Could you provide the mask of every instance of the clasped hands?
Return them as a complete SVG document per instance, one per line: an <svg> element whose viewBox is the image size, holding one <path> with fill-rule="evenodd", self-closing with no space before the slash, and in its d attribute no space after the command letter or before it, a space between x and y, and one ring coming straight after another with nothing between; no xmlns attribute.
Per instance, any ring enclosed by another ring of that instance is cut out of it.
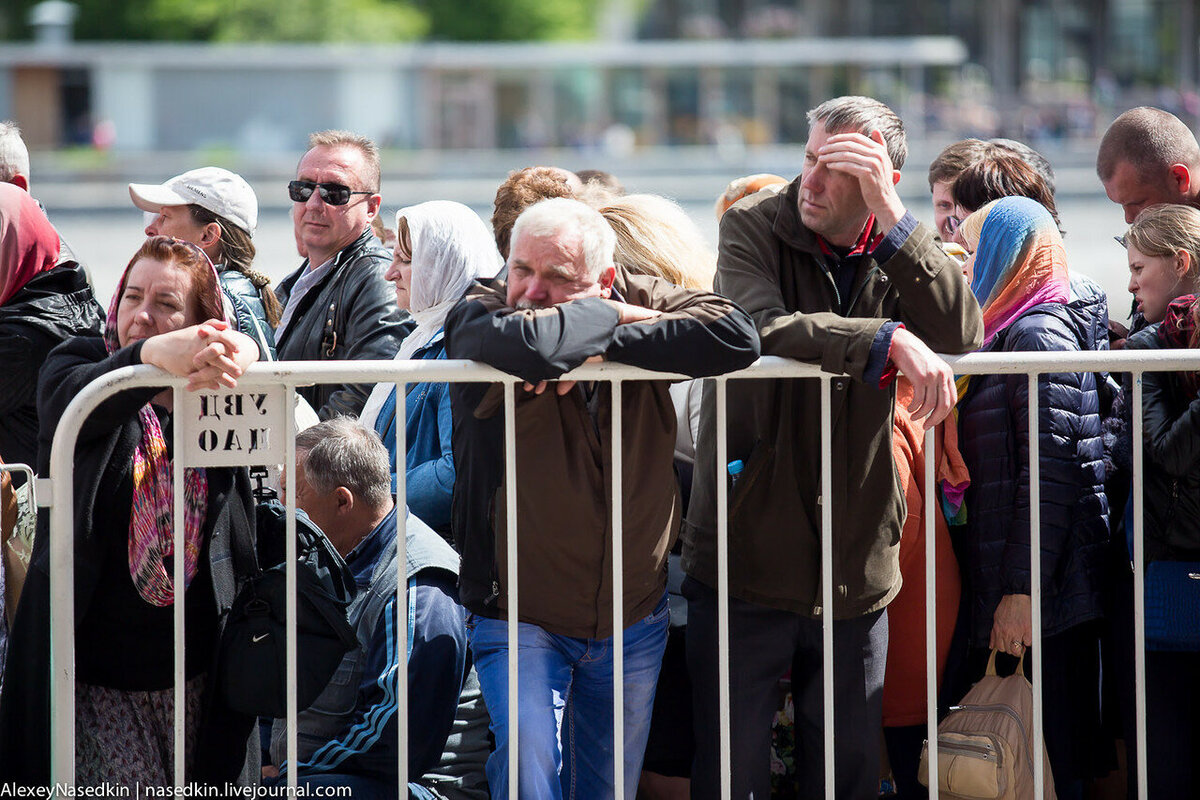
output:
<svg viewBox="0 0 1200 800"><path fill-rule="evenodd" d="M249 337L233 329L224 321L211 319L203 323L156 335L145 340L141 353L141 362L156 366L176 376L188 378L187 389L191 391L201 390L233 389L246 367L258 360L259 352L256 343Z"/></svg>

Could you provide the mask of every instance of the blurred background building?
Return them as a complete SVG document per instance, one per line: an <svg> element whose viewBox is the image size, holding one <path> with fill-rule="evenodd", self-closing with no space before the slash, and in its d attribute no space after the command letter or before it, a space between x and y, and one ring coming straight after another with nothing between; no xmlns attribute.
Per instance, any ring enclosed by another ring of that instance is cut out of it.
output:
<svg viewBox="0 0 1200 800"><path fill-rule="evenodd" d="M1194 0L648 0L543 0L559 17L522 16L524 3L495 1L296 0L277 13L309 19L310 27L291 28L269 17L273 0L250 4L236 0L81 2L10 0L0 42L0 118L17 118L31 147L42 150L79 146L124 153L177 152L295 155L309 130L344 126L371 135L390 149L418 151L566 148L621 157L641 148L699 146L734 154L742 149L804 142L804 110L828 96L852 92L876 96L900 110L914 138L947 141L967 135L1010 136L1034 143L1092 140L1114 114L1135 103L1154 103L1194 123L1199 113ZM494 41L523 36L544 41Z"/></svg>

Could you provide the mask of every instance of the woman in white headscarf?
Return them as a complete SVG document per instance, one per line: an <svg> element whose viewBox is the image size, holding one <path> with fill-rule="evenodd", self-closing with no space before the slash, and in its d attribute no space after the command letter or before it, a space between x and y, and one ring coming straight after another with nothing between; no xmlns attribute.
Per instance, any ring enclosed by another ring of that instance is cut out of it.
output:
<svg viewBox="0 0 1200 800"><path fill-rule="evenodd" d="M393 262L384 276L395 285L398 306L409 311L417 326L404 340L395 359L444 359L443 326L447 315L477 278L494 276L502 264L493 236L478 215L464 204L447 201L431 201L397 211L397 240ZM434 529L448 534L455 473L451 448L451 410L447 383L424 382L408 385L406 401L406 495L410 510ZM396 406L395 384L381 383L374 387L359 421L380 434L392 457L393 482L395 472Z"/></svg>

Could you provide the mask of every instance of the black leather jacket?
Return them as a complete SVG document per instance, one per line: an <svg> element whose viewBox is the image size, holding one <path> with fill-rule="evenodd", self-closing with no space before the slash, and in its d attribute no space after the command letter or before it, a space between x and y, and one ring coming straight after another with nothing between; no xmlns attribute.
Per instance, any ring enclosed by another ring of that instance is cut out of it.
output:
<svg viewBox="0 0 1200 800"><path fill-rule="evenodd" d="M7 463L23 463L36 467L38 419L36 400L39 372L49 352L63 341L81 335L101 336L105 315L94 297L83 269L76 262L67 262L34 276L0 308L0 410L0 457Z"/></svg>
<svg viewBox="0 0 1200 800"><path fill-rule="evenodd" d="M1147 560L1195 560L1200 557L1200 400L1190 399L1183 387L1182 373L1145 373L1143 378L1144 440L1145 467L1143 483L1145 518L1145 549ZM1126 348L1132 350L1164 348L1157 336L1157 325L1128 337Z"/></svg>
<svg viewBox="0 0 1200 800"><path fill-rule="evenodd" d="M277 355L280 361L392 359L412 326L410 319L397 307L393 286L383 278L391 256L368 228L361 236L336 255L333 269L303 297L287 328L276 332ZM374 383L360 384L329 384L300 387L298 391L324 420L339 415L359 416ZM293 286L309 265L307 258L298 269L283 280L276 289L277 298L285 309Z"/></svg>

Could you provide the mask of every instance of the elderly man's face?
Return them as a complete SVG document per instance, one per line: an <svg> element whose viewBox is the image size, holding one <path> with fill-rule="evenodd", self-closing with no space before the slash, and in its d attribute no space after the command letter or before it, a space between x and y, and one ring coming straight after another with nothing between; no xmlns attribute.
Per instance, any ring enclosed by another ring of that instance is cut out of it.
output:
<svg viewBox="0 0 1200 800"><path fill-rule="evenodd" d="M353 194L346 205L331 205L322 200L318 191L314 191L307 201L293 203L293 218L298 246L305 247L313 266L319 265L358 238L378 212L381 200L378 194ZM377 192L378 186L366 186L364 178L366 171L365 159L358 149L346 146L318 146L309 150L302 159L297 170L297 180L345 185L355 192Z"/></svg>
<svg viewBox="0 0 1200 800"><path fill-rule="evenodd" d="M546 308L569 301L589 297L609 297L615 272L612 268L605 269L599 277L594 278L588 274L583 252L581 235L575 231L565 231L554 235L542 236L525 233L512 242L508 263L507 303L511 308L530 309Z"/></svg>

